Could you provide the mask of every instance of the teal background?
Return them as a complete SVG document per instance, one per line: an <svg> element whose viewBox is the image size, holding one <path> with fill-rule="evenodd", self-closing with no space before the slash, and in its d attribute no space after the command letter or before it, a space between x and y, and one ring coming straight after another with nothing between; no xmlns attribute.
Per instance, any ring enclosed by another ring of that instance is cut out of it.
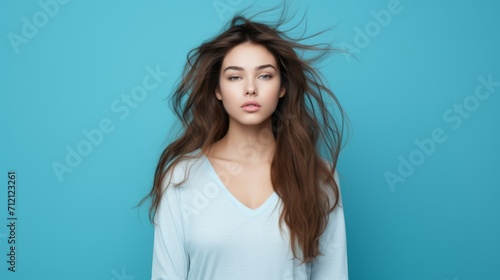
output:
<svg viewBox="0 0 500 280"><path fill-rule="evenodd" d="M9 39L10 32L22 35L23 17L31 21L42 8L37 1L2 1L0 5L1 35L0 120L0 279L150 279L153 228L147 220L146 207L134 209L134 205L149 191L157 159L165 144L174 120L165 100L177 81L188 51L219 32L231 15L252 2L239 0L203 1L68 1L16 51ZM352 130L338 167L344 200L347 229L350 279L500 279L500 205L497 201L500 194L500 86L495 86L489 97L474 104L473 96L481 76L500 83L499 1L399 1L398 10L382 25L376 22L372 12L386 10L396 2L384 0L358 1L314 1L293 1L292 10L307 11L307 32L312 33L331 26L336 27L310 42L333 42L339 47L350 45L358 60L339 54L323 62L321 70L350 117ZM7 271L7 173L10 169L17 171L17 261L15 274ZM55 161L64 164L68 146L73 149L87 137L81 131L97 129L102 120L110 122L111 128L83 159L59 180L52 166ZM148 66L166 73L134 108L121 101L122 95L130 95L134 87L141 85ZM385 178L386 171L396 175L402 158L409 160L411 154L415 163L413 173L391 187ZM441 130L445 139L427 154L421 153L415 141L431 138L434 129ZM453 109L465 101L477 107L461 115ZM279 1L256 1L256 7L272 7ZM367 29L372 36L361 43L358 31Z"/></svg>

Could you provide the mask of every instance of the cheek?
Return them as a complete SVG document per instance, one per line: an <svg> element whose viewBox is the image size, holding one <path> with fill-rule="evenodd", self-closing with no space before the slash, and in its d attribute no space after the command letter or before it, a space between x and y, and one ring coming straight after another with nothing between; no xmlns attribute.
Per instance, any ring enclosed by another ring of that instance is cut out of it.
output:
<svg viewBox="0 0 500 280"><path fill-rule="evenodd" d="M237 95L238 89L233 85L224 84L220 84L220 96L222 99L221 101L224 107L227 109L234 107L234 105L242 101L238 99Z"/></svg>
<svg viewBox="0 0 500 280"><path fill-rule="evenodd" d="M224 97L233 95L237 92L238 88L236 83L220 82L219 85L220 91L222 96Z"/></svg>
<svg viewBox="0 0 500 280"><path fill-rule="evenodd" d="M276 81L276 82L266 85L266 92L270 95L274 97L279 98L280 93L281 85L279 81Z"/></svg>

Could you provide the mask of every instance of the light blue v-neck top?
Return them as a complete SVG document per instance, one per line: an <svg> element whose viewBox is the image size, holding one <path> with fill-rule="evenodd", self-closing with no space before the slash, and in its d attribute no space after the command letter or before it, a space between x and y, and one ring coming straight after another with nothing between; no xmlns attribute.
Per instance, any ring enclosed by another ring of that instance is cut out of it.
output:
<svg viewBox="0 0 500 280"><path fill-rule="evenodd" d="M152 271L152 279L185 280L268 280L343 280L348 278L346 239L343 208L337 207L331 212L328 225L320 240L320 249L324 256L317 257L313 263L299 265L300 261L293 258L288 230L286 224L282 224L283 232L282 236L278 224L282 203L278 195L274 192L258 209L251 209L239 201L224 185L206 156L202 154L199 158L182 160L171 173L173 183L183 181L185 173L189 172L188 179L179 187L168 186L163 196L155 217L155 223ZM336 171L334 177L338 184L338 175Z"/></svg>

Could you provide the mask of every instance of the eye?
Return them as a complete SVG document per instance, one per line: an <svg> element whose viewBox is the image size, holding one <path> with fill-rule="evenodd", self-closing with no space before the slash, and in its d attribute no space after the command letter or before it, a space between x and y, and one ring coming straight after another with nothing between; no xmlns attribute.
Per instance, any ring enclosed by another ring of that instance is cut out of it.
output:
<svg viewBox="0 0 500 280"><path fill-rule="evenodd" d="M272 78L272 76L268 74L264 74L260 76L259 77L265 80L268 80Z"/></svg>
<svg viewBox="0 0 500 280"><path fill-rule="evenodd" d="M239 80L241 78L238 76L231 76L227 79L231 81Z"/></svg>

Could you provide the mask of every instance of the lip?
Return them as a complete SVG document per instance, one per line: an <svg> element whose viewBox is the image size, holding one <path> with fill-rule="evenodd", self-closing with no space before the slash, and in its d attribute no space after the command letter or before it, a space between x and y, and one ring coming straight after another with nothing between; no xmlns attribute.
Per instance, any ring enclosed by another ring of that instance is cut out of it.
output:
<svg viewBox="0 0 500 280"><path fill-rule="evenodd" d="M244 111L249 112L255 112L261 109L259 108L261 107L259 103L255 101L246 101L241 107Z"/></svg>

